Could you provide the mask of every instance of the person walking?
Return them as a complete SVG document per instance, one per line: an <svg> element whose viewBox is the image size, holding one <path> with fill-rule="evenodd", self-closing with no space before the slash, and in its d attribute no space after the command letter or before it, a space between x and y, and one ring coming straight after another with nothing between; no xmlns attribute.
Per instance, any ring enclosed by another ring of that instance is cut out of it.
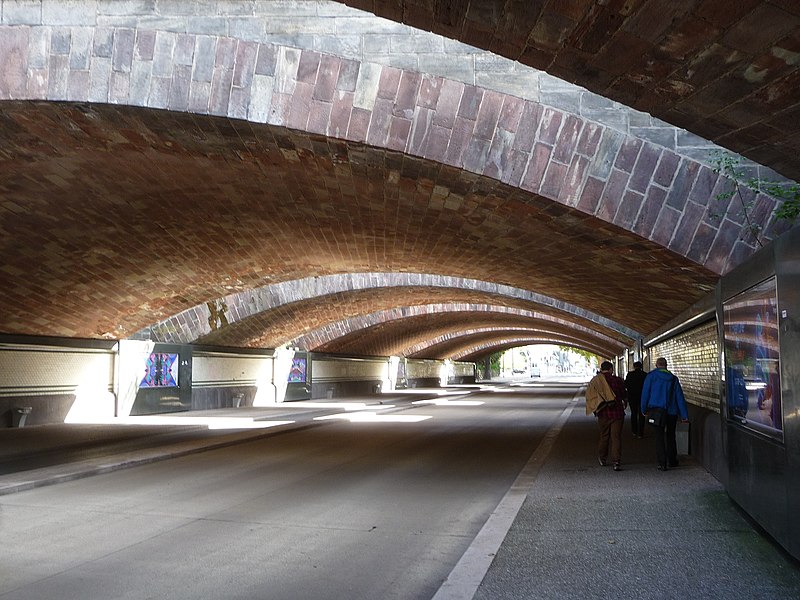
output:
<svg viewBox="0 0 800 600"><path fill-rule="evenodd" d="M643 363L636 360L633 364L633 370L628 372L625 378L626 399L630 408L631 418L631 430L634 438L642 438L644 434L644 429L645 419L641 411L640 407L642 391L647 372L643 371Z"/></svg>
<svg viewBox="0 0 800 600"><path fill-rule="evenodd" d="M601 466L607 466L609 459L613 464L614 471L621 471L622 432L625 412L625 388L623 380L613 374L614 369L611 362L606 361L601 364L600 372L590 382L587 388L587 401L592 389L601 389L612 392L613 400L610 394L602 394L609 396L603 404L593 412L597 418L600 434L598 446L598 458Z"/></svg>
<svg viewBox="0 0 800 600"><path fill-rule="evenodd" d="M684 423L688 422L688 411L683 391L678 377L667 370L667 360L662 357L656 359L656 369L648 373L644 382L641 398L641 412L656 429L656 449L657 467L661 472L678 466L676 431L678 417Z"/></svg>

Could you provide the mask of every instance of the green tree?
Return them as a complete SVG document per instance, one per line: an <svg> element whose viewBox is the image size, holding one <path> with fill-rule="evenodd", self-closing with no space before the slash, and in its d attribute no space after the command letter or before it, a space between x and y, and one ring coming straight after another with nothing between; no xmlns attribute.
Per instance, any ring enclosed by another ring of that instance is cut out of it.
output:
<svg viewBox="0 0 800 600"><path fill-rule="evenodd" d="M763 194L772 198L777 201L777 206L774 212L775 219L793 222L800 216L800 185L789 181L782 182L766 180L759 177L749 176L743 167L741 158L723 151L712 151L711 162L714 172L722 175L728 179L730 183L728 189L716 195L715 200L723 203L738 202L740 206L739 213L744 219L748 230L759 246L764 245L761 239L762 226L753 220L752 215L758 194ZM746 189L756 193L747 195ZM722 215L712 215L719 219Z"/></svg>
<svg viewBox="0 0 800 600"><path fill-rule="evenodd" d="M490 376L499 376L501 368L501 360L502 352L496 352L491 355L490 360L490 364L491 372Z"/></svg>
<svg viewBox="0 0 800 600"><path fill-rule="evenodd" d="M597 362L598 364L601 362L600 358L595 354L585 350L577 348L565 346L559 346L559 350L560 349L567 352L573 352L581 356L586 359L588 363Z"/></svg>

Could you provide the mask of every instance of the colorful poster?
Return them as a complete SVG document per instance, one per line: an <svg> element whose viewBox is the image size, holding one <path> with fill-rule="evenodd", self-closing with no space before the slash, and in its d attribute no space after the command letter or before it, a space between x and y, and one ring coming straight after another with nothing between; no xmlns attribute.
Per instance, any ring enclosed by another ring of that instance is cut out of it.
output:
<svg viewBox="0 0 800 600"><path fill-rule="evenodd" d="M292 365L288 377L288 383L306 383L306 369L307 363L306 358L301 357L297 357L292 359Z"/></svg>
<svg viewBox="0 0 800 600"><path fill-rule="evenodd" d="M178 387L178 379L179 355L168 353L152 353L147 360L145 367L145 374L139 385L140 388L164 387Z"/></svg>

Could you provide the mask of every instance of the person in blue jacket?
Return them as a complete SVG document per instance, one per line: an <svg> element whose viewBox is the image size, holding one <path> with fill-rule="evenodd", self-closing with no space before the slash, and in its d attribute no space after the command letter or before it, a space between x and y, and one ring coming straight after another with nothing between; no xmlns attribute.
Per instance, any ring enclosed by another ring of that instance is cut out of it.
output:
<svg viewBox="0 0 800 600"><path fill-rule="evenodd" d="M688 412L683 391L680 382L677 377L667 370L667 360L661 357L656 359L656 369L648 373L643 386L641 400L641 411L645 416L653 409L661 409L666 411L666 418L663 424L656 427L656 455L659 470L666 471L669 467L678 467L676 429L678 418L683 422L688 422Z"/></svg>

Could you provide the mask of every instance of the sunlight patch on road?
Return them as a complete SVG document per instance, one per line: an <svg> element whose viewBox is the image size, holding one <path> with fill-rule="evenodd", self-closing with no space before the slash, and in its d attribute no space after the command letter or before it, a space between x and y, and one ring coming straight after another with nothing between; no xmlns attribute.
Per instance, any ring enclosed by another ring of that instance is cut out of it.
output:
<svg viewBox="0 0 800 600"><path fill-rule="evenodd" d="M342 413L318 417L313 418L317 421L328 420L348 420L352 423L380 422L385 423L413 423L423 421L431 418L431 416L413 415L382 415L369 411L346 414Z"/></svg>
<svg viewBox="0 0 800 600"><path fill-rule="evenodd" d="M462 390L435 389L429 388L410 388L408 389L396 389L386 393L401 395L424 395L428 396L432 395L439 396L451 396L455 395L462 396L466 393Z"/></svg>
<svg viewBox="0 0 800 600"><path fill-rule="evenodd" d="M445 399L420 400L411 402L415 405L422 405L426 404L440 406L478 406L486 403L482 401L468 400L451 400L445 398Z"/></svg>
<svg viewBox="0 0 800 600"><path fill-rule="evenodd" d="M209 430L232 429L262 429L284 425L292 424L296 421L278 421L258 420L248 417L219 417L199 416L195 417L183 416L172 416L144 415L105 419L86 420L85 423L95 424L116 425L179 426L206 426Z"/></svg>
<svg viewBox="0 0 800 600"><path fill-rule="evenodd" d="M277 406L285 409L288 407L293 408L297 407L301 408L324 409L337 409L347 411L359 411L371 409L376 409L381 410L387 408L394 408L394 405L372 404L368 404L361 402L313 402L303 401L297 402L293 401L277 405Z"/></svg>

